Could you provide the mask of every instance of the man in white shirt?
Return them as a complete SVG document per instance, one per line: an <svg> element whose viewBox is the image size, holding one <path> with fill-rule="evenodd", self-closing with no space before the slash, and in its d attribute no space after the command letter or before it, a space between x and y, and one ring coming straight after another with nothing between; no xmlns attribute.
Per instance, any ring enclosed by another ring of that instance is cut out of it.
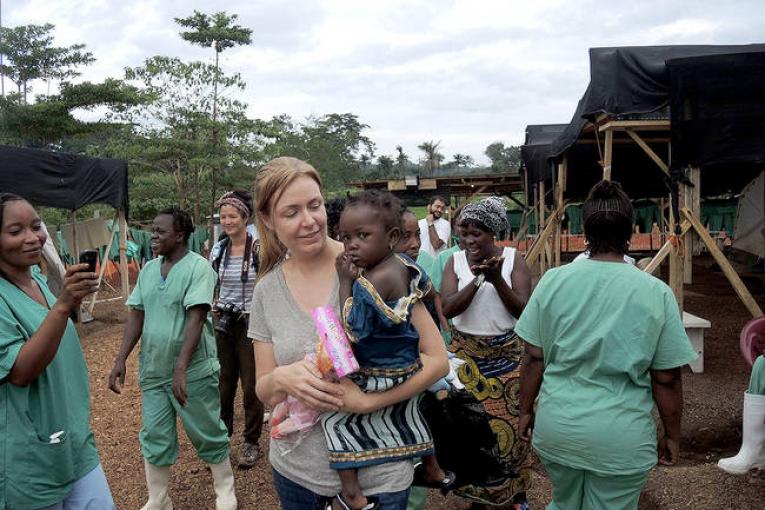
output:
<svg viewBox="0 0 765 510"><path fill-rule="evenodd" d="M451 233L451 227L450 222L442 217L446 207L446 201L443 197L437 196L433 196L428 203L428 215L423 219L418 222L420 232L421 250L426 252L433 257L448 247L448 243Z"/></svg>

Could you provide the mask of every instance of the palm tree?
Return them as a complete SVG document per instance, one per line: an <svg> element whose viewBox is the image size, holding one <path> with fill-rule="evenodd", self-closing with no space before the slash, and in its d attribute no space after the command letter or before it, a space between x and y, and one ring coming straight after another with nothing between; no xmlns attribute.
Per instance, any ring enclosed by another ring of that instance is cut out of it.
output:
<svg viewBox="0 0 765 510"><path fill-rule="evenodd" d="M424 162L425 175L432 175L435 169L439 168L441 162L444 158L444 156L438 152L441 141L435 142L431 140L418 145L418 149L422 150L426 154L426 158Z"/></svg>

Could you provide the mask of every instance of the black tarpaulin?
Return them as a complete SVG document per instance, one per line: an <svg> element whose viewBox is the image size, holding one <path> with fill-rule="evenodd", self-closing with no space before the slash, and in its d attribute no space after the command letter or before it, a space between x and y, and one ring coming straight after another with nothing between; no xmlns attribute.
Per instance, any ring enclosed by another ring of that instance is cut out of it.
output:
<svg viewBox="0 0 765 510"><path fill-rule="evenodd" d="M574 114L570 124L553 144L552 155L559 156L575 143L587 119L604 112L614 117L626 114L635 114L652 112L666 106L670 100L670 80L666 61L671 59L739 53L765 52L765 44L751 45L720 46L708 45L592 48L589 51L591 80Z"/></svg>
<svg viewBox="0 0 765 510"><path fill-rule="evenodd" d="M720 165L753 165L761 169L765 162L765 52L756 52L674 59L667 61L671 82L670 95L672 130L672 166L679 169L688 166L705 167Z"/></svg>
<svg viewBox="0 0 765 510"><path fill-rule="evenodd" d="M526 169L529 184L533 184L551 177L551 172L552 164L548 159L551 155L551 144L563 131L567 125L565 124L550 124L546 125L528 125L526 128L526 134L525 143L521 148L521 154L524 168Z"/></svg>
<svg viewBox="0 0 765 510"><path fill-rule="evenodd" d="M123 160L92 158L83 156L4 146L0 146L0 191L15 193L37 205L76 210L90 203L102 203L125 211L127 216L128 206L128 186L127 163Z"/></svg>

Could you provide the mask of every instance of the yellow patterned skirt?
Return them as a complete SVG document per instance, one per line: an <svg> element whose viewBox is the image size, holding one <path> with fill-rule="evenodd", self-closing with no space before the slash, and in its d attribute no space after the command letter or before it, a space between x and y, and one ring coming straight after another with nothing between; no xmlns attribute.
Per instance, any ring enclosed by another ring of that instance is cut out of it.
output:
<svg viewBox="0 0 765 510"><path fill-rule="evenodd" d="M489 417L489 424L497 437L501 462L508 464L520 477L508 479L489 485L471 485L460 488L454 493L467 499L493 506L502 506L511 504L515 496L530 489L532 460L530 443L521 439L518 433L518 408L520 393L520 365L523 352L523 342L513 331L497 337L486 337L471 335L454 330L450 350L467 363L460 366L458 374L460 380L477 400L482 403Z"/></svg>

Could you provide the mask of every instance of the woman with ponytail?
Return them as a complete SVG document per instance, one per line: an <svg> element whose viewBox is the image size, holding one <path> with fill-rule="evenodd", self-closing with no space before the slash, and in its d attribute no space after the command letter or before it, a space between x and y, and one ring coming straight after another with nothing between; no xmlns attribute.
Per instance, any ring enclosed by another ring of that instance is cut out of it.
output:
<svg viewBox="0 0 765 510"><path fill-rule="evenodd" d="M591 257L547 272L539 282L514 330L526 342L521 371L520 418L519 433L531 441L553 484L553 500L548 508L570 510L600 508L637 509L641 490L655 463L672 464L678 462L682 403L681 367L697 358L683 327L677 303L668 285L624 261L635 220L631 201L618 183L603 180L592 188L583 207L584 230ZM658 442L652 410L656 403L666 434Z"/></svg>
<svg viewBox="0 0 765 510"><path fill-rule="evenodd" d="M291 396L321 412L341 410L359 414L365 414L408 399L423 391L439 379L446 360L440 334L422 304L412 310L412 322L419 335L422 369L401 384L388 391L365 394L351 381L331 382L323 379L315 365L304 360L306 352L314 352L318 336L310 312L313 308L329 305L339 314L339 280L335 263L344 246L327 236L327 217L318 172L306 162L290 157L279 157L260 168L256 182L256 223L260 236L260 269L253 296L248 336L254 340L257 380L257 394L264 403L273 406ZM272 438L269 453L275 487L283 509L326 508L340 491L341 485L337 472L330 469L328 452L321 426L314 426L299 441L288 438L277 441L291 441L288 455ZM412 462L406 460L372 466L359 472L359 483L364 494L378 498L381 509L405 510L413 474ZM444 360L437 359L440 352Z"/></svg>

